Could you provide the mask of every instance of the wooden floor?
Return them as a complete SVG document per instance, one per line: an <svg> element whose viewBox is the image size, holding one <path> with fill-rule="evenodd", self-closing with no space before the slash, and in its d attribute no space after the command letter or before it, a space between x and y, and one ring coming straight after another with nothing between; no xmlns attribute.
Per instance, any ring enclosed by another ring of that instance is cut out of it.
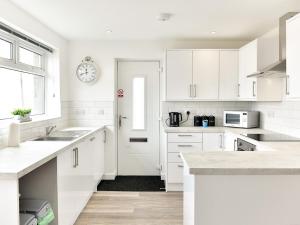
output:
<svg viewBox="0 0 300 225"><path fill-rule="evenodd" d="M182 208L183 202L183 198L182 193L176 192L169 193L163 192L98 192L93 195L88 204L78 219L75 225L183 225L183 215Z"/></svg>

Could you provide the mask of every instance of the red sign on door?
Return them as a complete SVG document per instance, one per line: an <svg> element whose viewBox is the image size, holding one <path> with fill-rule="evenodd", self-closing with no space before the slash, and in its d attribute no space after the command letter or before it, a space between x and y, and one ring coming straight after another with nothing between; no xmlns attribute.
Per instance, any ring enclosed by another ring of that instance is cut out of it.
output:
<svg viewBox="0 0 300 225"><path fill-rule="evenodd" d="M117 95L119 98L124 97L124 90L123 89L119 89L117 92Z"/></svg>

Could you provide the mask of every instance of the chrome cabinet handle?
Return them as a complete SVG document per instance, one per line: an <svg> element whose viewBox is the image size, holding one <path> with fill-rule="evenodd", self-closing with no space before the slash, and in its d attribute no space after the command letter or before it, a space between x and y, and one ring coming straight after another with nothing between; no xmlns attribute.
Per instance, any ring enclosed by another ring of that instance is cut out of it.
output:
<svg viewBox="0 0 300 225"><path fill-rule="evenodd" d="M253 93L253 97L256 97L255 88L256 85L256 81L253 81L252 85Z"/></svg>
<svg viewBox="0 0 300 225"><path fill-rule="evenodd" d="M240 84L238 84L238 97L240 97Z"/></svg>
<svg viewBox="0 0 300 225"><path fill-rule="evenodd" d="M185 134L178 134L178 137L191 137L193 135Z"/></svg>
<svg viewBox="0 0 300 225"><path fill-rule="evenodd" d="M196 84L193 85L194 89L194 93L193 97L196 97L197 95L197 88Z"/></svg>
<svg viewBox="0 0 300 225"><path fill-rule="evenodd" d="M76 168L79 164L79 159L78 148L77 147L75 148L76 152Z"/></svg>
<svg viewBox="0 0 300 225"><path fill-rule="evenodd" d="M180 168L183 168L185 166L181 165L176 165Z"/></svg>
<svg viewBox="0 0 300 225"><path fill-rule="evenodd" d="M185 145L178 145L178 147L192 147L192 145L187 145L189 144Z"/></svg>
<svg viewBox="0 0 300 225"><path fill-rule="evenodd" d="M76 168L76 161L77 163L76 158L77 158L76 153L76 148L74 148L73 151L73 168Z"/></svg>
<svg viewBox="0 0 300 225"><path fill-rule="evenodd" d="M235 138L234 143L234 151L236 151L237 141Z"/></svg>
<svg viewBox="0 0 300 225"><path fill-rule="evenodd" d="M107 132L108 131L104 130L104 135L103 142L106 143L107 136Z"/></svg>
<svg viewBox="0 0 300 225"><path fill-rule="evenodd" d="M223 146L223 136L224 135L220 134L220 147L222 150Z"/></svg>
<svg viewBox="0 0 300 225"><path fill-rule="evenodd" d="M90 139L91 142L95 140L95 137L93 137L91 138Z"/></svg>
<svg viewBox="0 0 300 225"><path fill-rule="evenodd" d="M288 86L289 82L289 75L287 75L286 78L286 95L290 95L289 88L289 84Z"/></svg>
<svg viewBox="0 0 300 225"><path fill-rule="evenodd" d="M189 97L192 97L192 84L190 84L189 87Z"/></svg>

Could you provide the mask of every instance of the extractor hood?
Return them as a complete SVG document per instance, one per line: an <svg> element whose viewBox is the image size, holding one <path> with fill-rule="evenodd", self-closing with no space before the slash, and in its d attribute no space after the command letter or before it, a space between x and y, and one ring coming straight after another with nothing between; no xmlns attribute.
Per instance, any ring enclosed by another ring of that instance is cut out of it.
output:
<svg viewBox="0 0 300 225"><path fill-rule="evenodd" d="M269 78L273 77L275 78L282 77L286 77L286 21L297 14L299 13L297 12L290 12L282 16L279 20L279 60L273 64L272 64L260 71L256 73L247 76L248 78L253 77L262 77Z"/></svg>

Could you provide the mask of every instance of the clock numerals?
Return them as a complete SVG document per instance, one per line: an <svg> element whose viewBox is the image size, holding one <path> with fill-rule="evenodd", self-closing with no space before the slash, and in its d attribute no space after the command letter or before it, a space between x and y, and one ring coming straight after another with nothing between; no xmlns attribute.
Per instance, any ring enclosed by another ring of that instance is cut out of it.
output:
<svg viewBox="0 0 300 225"><path fill-rule="evenodd" d="M79 80L83 82L90 83L96 80L97 76L97 71L95 65L94 65L90 63L83 63L81 64L80 64L77 70L77 76Z"/></svg>

